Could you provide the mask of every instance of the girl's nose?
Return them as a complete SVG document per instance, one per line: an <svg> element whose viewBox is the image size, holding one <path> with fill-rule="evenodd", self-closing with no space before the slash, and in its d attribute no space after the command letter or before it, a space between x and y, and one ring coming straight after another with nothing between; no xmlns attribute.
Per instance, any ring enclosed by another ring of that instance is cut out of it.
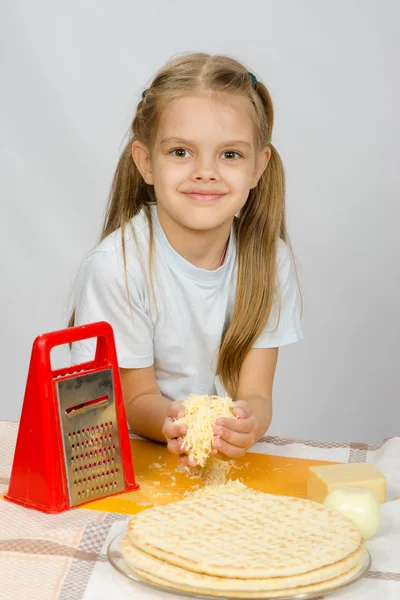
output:
<svg viewBox="0 0 400 600"><path fill-rule="evenodd" d="M219 180L219 175L217 169L212 160L207 160L203 159L202 161L197 161L193 169L192 174L192 180Z"/></svg>

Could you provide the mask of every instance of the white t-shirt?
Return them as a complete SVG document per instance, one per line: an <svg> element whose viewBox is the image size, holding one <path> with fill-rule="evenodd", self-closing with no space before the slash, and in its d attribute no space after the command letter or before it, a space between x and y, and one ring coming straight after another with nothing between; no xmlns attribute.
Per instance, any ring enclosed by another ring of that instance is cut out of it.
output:
<svg viewBox="0 0 400 600"><path fill-rule="evenodd" d="M171 400L184 400L191 393L224 395L225 391L216 372L218 353L225 321L229 319L233 311L237 277L236 242L233 228L224 264L216 270L207 270L196 267L178 254L168 242L157 216L157 207L152 205L154 237L154 267L152 281L148 274L149 229L147 218L143 210L132 219L136 243L130 226L125 231L127 277L125 277L120 229L112 233L90 252L81 266L75 283L74 294L76 310L75 325L101 321L109 321L114 331L119 367L124 368L142 368L154 365L156 379L162 395ZM272 334L268 325L252 347L258 348L277 347L298 341L303 337L300 325L300 299L293 263L287 245L280 239L278 248L277 271L281 294L281 314L278 328ZM72 344L72 363L75 364L93 359L95 348L95 339ZM269 322L274 323L274 310ZM128 283L130 302L127 294Z"/></svg>

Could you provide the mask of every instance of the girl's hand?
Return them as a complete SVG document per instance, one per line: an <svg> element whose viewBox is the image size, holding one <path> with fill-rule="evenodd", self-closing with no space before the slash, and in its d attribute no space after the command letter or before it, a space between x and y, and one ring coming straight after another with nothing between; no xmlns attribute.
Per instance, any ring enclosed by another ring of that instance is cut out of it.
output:
<svg viewBox="0 0 400 600"><path fill-rule="evenodd" d="M182 403L177 401L173 401L168 404L167 415L163 425L162 432L166 439L168 449L171 453L179 455L185 453L185 451L181 449L181 443L177 438L185 435L187 431L187 425L175 423L175 419L183 418L185 414Z"/></svg>
<svg viewBox="0 0 400 600"><path fill-rule="evenodd" d="M245 401L237 401L235 404L234 414L239 418L218 418L214 428L214 434L216 438L213 443L212 455L216 455L218 452L230 458L235 458L243 456L246 452L256 441L256 419L252 415L252 409L249 403Z"/></svg>

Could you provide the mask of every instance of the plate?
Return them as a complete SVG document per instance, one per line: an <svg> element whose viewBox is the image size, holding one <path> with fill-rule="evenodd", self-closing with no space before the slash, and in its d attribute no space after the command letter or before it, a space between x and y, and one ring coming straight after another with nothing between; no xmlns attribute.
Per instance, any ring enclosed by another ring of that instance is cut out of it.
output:
<svg viewBox="0 0 400 600"><path fill-rule="evenodd" d="M186 592L151 583L143 579L126 564L120 549L121 540L125 537L126 532L122 532L113 538L108 547L107 556L112 566L121 574L133 584L137 583L150 589L189 598L196 598L206 600L244 600L233 595L225 596L216 596L202 592L200 593ZM345 584L340 585L327 591L308 594L297 594L290 595L274 596L274 600L307 600L315 598L321 598L322 593L324 597L350 585L365 576L371 566L371 557L368 550L366 560L360 567L352 579ZM261 600L268 600L268 596L263 596ZM252 600L257 600L257 598L252 598Z"/></svg>

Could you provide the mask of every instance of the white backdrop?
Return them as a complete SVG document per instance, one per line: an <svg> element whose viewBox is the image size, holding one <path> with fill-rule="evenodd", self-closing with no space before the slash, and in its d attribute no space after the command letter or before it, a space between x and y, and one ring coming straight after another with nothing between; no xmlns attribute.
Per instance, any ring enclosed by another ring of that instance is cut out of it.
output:
<svg viewBox="0 0 400 600"><path fill-rule="evenodd" d="M0 420L19 420L32 342L38 334L65 326L68 295L81 259L98 238L110 183L137 101L155 71L174 54L186 51L226 52L245 62L269 87L277 110L273 141L286 165L289 228L300 271L304 294L304 341L281 350L274 393L274 418L270 433L318 439L377 441L400 432L399 344L400 340L399 228L400 52L398 30L400 12L397 0L275 1L165 1L45 0L3 0L0 30L2 44L0 81L1 221L1 371ZM54 355L54 365L61 366L68 357L62 350Z"/></svg>

